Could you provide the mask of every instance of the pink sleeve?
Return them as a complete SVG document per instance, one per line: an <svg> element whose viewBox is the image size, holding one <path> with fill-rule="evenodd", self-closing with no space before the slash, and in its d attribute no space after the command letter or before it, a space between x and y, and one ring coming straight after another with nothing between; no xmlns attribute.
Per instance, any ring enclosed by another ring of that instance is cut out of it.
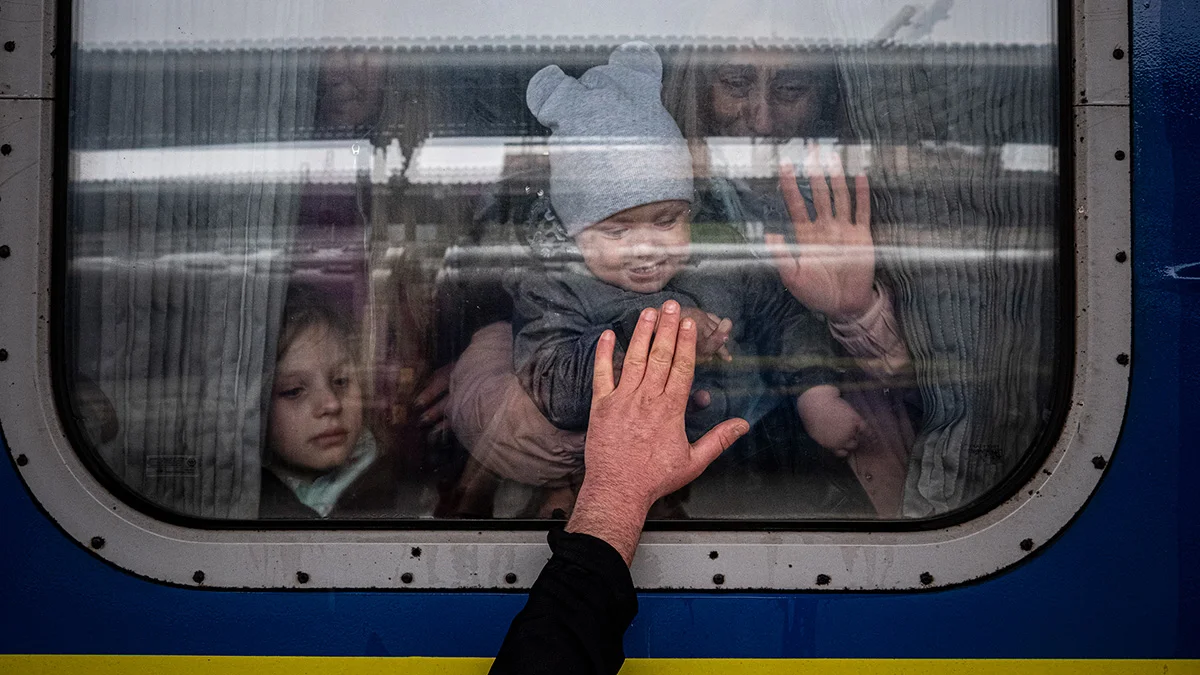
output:
<svg viewBox="0 0 1200 675"><path fill-rule="evenodd" d="M909 353L895 316L891 292L885 286L877 285L875 302L862 316L847 322L830 322L829 327L834 338L856 359L859 366L867 374L878 377L895 375L909 369L911 364Z"/></svg>

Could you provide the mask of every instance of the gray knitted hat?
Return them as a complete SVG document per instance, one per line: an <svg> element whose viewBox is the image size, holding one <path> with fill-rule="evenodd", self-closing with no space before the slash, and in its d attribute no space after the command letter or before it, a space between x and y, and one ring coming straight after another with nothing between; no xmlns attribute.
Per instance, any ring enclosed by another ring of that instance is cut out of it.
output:
<svg viewBox="0 0 1200 675"><path fill-rule="evenodd" d="M692 200L693 185L691 157L686 142L674 120L661 104L662 61L650 45L634 41L621 46L610 56L608 64L591 68L578 80L567 75L555 64L542 69L531 79L527 89L527 105L540 122L550 128L551 204L571 236L625 209L663 200Z"/></svg>

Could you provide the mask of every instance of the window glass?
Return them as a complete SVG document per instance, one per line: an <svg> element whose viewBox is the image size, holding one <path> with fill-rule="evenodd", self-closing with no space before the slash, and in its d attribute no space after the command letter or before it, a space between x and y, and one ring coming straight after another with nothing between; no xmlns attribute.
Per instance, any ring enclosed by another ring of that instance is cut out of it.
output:
<svg viewBox="0 0 1200 675"><path fill-rule="evenodd" d="M64 248L63 395L83 454L128 493L175 514L210 519L358 519L557 518L569 513L582 476L593 348L601 330L613 329L623 344L639 309L675 298L701 326L701 360L686 423L693 439L726 417L744 416L753 429L693 484L655 504L651 519L753 521L925 518L968 507L1000 485L1036 447L1053 416L1062 358L1061 213L1057 3L1048 0L966 3L902 0L505 2L308 1L264 6L226 1L81 0L76 3L69 99L69 206L59 241Z"/></svg>

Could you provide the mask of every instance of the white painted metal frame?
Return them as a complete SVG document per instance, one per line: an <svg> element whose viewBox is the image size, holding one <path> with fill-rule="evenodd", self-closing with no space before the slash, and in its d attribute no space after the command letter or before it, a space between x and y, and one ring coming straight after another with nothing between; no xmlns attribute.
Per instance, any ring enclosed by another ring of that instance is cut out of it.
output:
<svg viewBox="0 0 1200 675"><path fill-rule="evenodd" d="M11 145L10 155L0 156L0 241L12 254L0 260L0 346L8 355L0 364L0 421L7 446L29 490L61 530L87 548L95 536L105 541L95 554L136 575L173 584L227 588L527 588L549 555L543 533L512 531L311 531L198 530L161 523L116 499L88 472L70 445L54 405L50 359L51 201L53 24L53 0L7 5L0 15L0 42L15 40L16 52L0 52L0 143ZM1114 257L1131 246L1130 172L1129 148L1129 11L1125 0L1076 0L1074 10L1077 91L1073 93L1076 140L1075 264L1077 273L1076 360L1071 403L1064 430L1041 468L1014 496L983 516L953 527L923 532L868 533L647 532L632 571L641 589L714 589L714 574L724 575L723 589L899 590L944 587L974 580L1015 565L1055 537L1084 505L1099 481L1117 440L1125 408L1130 369L1116 358L1131 351L1131 265ZM829 575L828 583L817 586L817 575Z"/></svg>

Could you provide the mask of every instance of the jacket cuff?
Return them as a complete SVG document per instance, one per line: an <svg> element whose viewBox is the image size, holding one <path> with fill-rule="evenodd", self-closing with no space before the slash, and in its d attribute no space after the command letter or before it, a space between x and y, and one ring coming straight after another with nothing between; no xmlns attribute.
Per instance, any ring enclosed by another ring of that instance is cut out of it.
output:
<svg viewBox="0 0 1200 675"><path fill-rule="evenodd" d="M600 579L608 590L613 601L614 614L628 627L638 612L637 598L630 571L622 557L613 546L601 539L588 534L567 532L559 526L548 531L548 542L555 558L582 568Z"/></svg>
<svg viewBox="0 0 1200 675"><path fill-rule="evenodd" d="M841 322L829 320L829 326L834 335L839 337L854 338L866 334L871 334L878 329L886 314L890 314L891 297L887 289L877 284L873 286L873 294L874 298L870 306L858 317Z"/></svg>
<svg viewBox="0 0 1200 675"><path fill-rule="evenodd" d="M828 323L831 334L851 356L859 360L860 367L870 374L888 376L896 374L909 366L910 358L895 315L892 295L885 286L875 285L875 301L862 315L849 321Z"/></svg>

